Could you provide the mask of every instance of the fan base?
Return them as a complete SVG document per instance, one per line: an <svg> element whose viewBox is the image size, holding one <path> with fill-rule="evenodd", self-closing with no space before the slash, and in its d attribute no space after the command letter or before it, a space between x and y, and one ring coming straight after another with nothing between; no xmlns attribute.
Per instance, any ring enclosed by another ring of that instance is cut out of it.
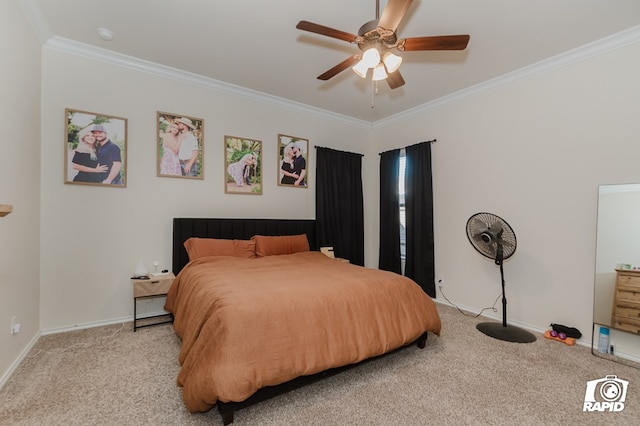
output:
<svg viewBox="0 0 640 426"><path fill-rule="evenodd" d="M486 322L477 324L476 328L486 335L504 341L522 343L530 343L536 341L536 337L531 333L515 326L509 325L504 326L502 323L490 322Z"/></svg>

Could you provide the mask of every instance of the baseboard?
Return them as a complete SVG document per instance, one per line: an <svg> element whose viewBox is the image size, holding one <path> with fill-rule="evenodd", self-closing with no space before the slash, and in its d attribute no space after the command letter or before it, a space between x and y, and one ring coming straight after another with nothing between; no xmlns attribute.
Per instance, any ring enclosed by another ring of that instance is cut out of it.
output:
<svg viewBox="0 0 640 426"><path fill-rule="evenodd" d="M28 354L39 339L42 333L38 332L34 336L31 340L25 347L18 357L14 361L10 366L8 370L0 378L0 389L2 389L6 383Z"/></svg>
<svg viewBox="0 0 640 426"><path fill-rule="evenodd" d="M463 310L475 315L477 315L481 312L479 310L465 306L458 305L454 305L442 299L435 298L433 301L440 304ZM529 331L538 333L543 335L546 329L541 329L537 327L527 324L512 320L508 320L508 323L521 328L525 329ZM483 313L478 316L483 317L498 321L503 321L501 316Z"/></svg>
<svg viewBox="0 0 640 426"><path fill-rule="evenodd" d="M546 330L547 329L543 329L520 322L511 320L508 320L508 323L526 330L537 333L543 335ZM463 306L457 305L455 306L448 302L444 300L440 299L432 299L437 303L456 308L469 312L473 314L478 315L480 311L474 308ZM498 321L502 321L502 317L497 315L492 315L483 313L478 316ZM576 340L576 344L589 348L590 348L590 342L583 339Z"/></svg>
<svg viewBox="0 0 640 426"><path fill-rule="evenodd" d="M621 358L625 360L629 361L634 364L633 367L638 368L640 365L640 359L636 356L632 355L622 352L616 352L614 356L608 355L610 356L603 356L599 354L594 354L594 356L616 362L615 358Z"/></svg>
<svg viewBox="0 0 640 426"><path fill-rule="evenodd" d="M458 305L456 306L442 299L435 298L433 301L440 304L455 308L458 308L476 315L480 312L476 309ZM509 323L532 332L535 332L543 335L546 330L516 321L509 320ZM635 363L640 363L640 358L623 352L617 352L615 356ZM591 349L591 343L583 333L583 338L576 340L576 344L587 348ZM498 321L502 321L502 318L496 315L491 315L481 314L480 317L484 317ZM616 360L609 357L599 356L600 358L614 361Z"/></svg>
<svg viewBox="0 0 640 426"><path fill-rule="evenodd" d="M128 317L124 317L110 320L100 321L88 323L79 324L71 326L56 328L49 329L40 331L42 335L48 335L61 333L84 329L120 324L128 322L133 322L133 316ZM142 315L138 316L138 320L158 315L167 314L167 311L159 311L146 313Z"/></svg>
<svg viewBox="0 0 640 426"><path fill-rule="evenodd" d="M98 327L120 324L127 322L133 321L133 318L121 318L109 320L87 323L79 324L71 326L42 330L42 335L49 335L79 330Z"/></svg>

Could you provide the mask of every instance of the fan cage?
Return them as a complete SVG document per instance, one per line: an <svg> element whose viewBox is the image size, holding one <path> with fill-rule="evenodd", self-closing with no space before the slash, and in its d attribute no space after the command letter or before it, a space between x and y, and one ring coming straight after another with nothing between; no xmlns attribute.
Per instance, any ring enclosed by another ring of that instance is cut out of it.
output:
<svg viewBox="0 0 640 426"><path fill-rule="evenodd" d="M469 218L466 228L469 241L476 250L484 256L491 259L497 259L499 256L498 246L502 246L502 253L501 260L507 259L515 253L517 242L515 234L510 225L502 218L494 214L485 212L475 214Z"/></svg>

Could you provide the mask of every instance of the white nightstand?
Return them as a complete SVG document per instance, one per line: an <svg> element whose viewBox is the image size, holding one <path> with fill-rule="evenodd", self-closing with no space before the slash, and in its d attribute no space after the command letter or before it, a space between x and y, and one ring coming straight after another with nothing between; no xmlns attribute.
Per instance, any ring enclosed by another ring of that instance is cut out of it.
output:
<svg viewBox="0 0 640 426"><path fill-rule="evenodd" d="M138 299L148 298L165 297L167 294L175 278L174 273L169 273L157 276L150 276L146 279L132 279L134 310L133 330L134 332L139 328L173 322L173 315L168 313L141 318L140 319L167 317L164 321L159 321L148 324L138 325L137 310L137 303Z"/></svg>

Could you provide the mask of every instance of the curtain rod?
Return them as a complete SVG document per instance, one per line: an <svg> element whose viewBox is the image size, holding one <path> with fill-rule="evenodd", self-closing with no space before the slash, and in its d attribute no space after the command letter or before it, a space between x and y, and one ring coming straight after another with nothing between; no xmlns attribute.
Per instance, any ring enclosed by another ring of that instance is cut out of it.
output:
<svg viewBox="0 0 640 426"><path fill-rule="evenodd" d="M433 143L437 142L437 139L433 138L435 139L427 141L417 143L409 146L413 146L422 144L423 143ZM379 153L379 155L381 155L386 152L390 152L388 151L383 152ZM397 148L400 149L405 149L403 148ZM392 151L391 149L390 151Z"/></svg>
<svg viewBox="0 0 640 426"><path fill-rule="evenodd" d="M347 151L336 150L336 149L324 147L322 146L314 145L314 149L315 148L327 149L339 152L343 152L345 153L357 155L364 156L364 154L351 152Z"/></svg>

